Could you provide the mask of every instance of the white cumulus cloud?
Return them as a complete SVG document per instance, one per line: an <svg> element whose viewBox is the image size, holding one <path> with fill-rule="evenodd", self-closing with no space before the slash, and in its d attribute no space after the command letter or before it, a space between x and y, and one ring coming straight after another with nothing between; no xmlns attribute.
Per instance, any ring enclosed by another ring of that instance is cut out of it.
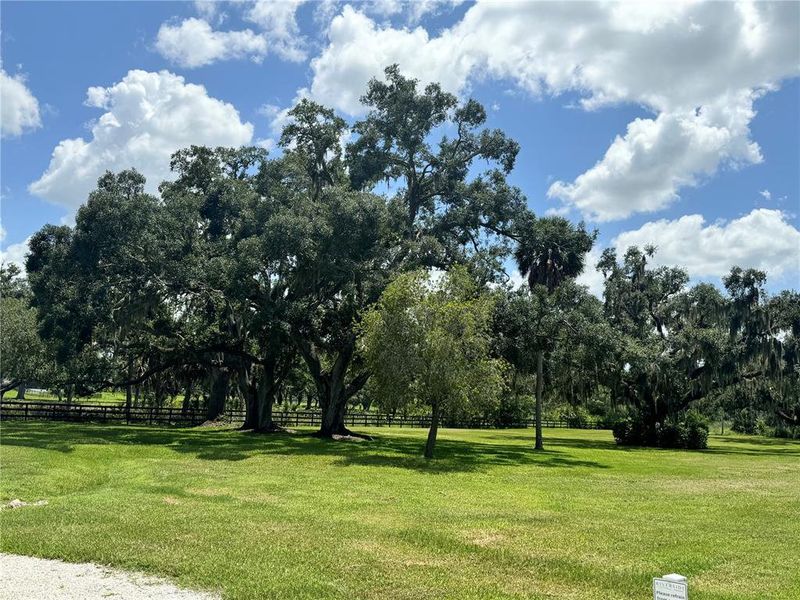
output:
<svg viewBox="0 0 800 600"><path fill-rule="evenodd" d="M630 246L656 245L657 249L653 264L682 266L692 278L720 277L728 273L732 266L763 269L770 277L777 278L785 274L800 274L800 231L789 222L786 214L779 210L758 208L739 218L725 222L706 224L704 217L698 214L686 215L674 220L665 219L647 223L638 229L622 233L613 240L613 244L621 254Z"/></svg>
<svg viewBox="0 0 800 600"><path fill-rule="evenodd" d="M385 65L398 62L402 71L425 82L438 81L448 90L462 94L476 78L510 80L533 96L578 91L584 110L596 110L612 104L631 103L647 108L655 116L634 121L623 135L617 137L599 162L571 181L556 181L550 189L550 197L580 209L585 216L598 220L611 220L660 209L674 201L682 187L697 185L723 167L746 165L763 160L757 143L750 139L749 125L754 116L753 101L800 72L800 3L656 3L500 2L480 1L468 9L460 22L432 37L424 28L397 28L378 24L362 11L347 5L329 24L327 46L311 63L313 74L310 92L315 99L357 116L363 110L357 100L371 77L380 76Z"/></svg>
<svg viewBox="0 0 800 600"><path fill-rule="evenodd" d="M405 13L409 23L418 23L423 17L427 15L440 13L446 9L462 4L465 0L369 0L360 4L363 11L383 17L389 17Z"/></svg>
<svg viewBox="0 0 800 600"><path fill-rule="evenodd" d="M403 71L419 79L424 83L437 82L449 91L458 92L465 87L467 79L476 63L475 58L455 44L447 32L432 39L424 28L400 29L379 25L363 13L348 5L343 12L332 20L328 32L328 45L321 55L311 60L314 76L310 91L314 99L352 115L362 114L363 108L359 101L371 77L380 77L386 65L398 63Z"/></svg>
<svg viewBox="0 0 800 600"><path fill-rule="evenodd" d="M254 3L231 5L243 9L243 18L257 26L258 32L247 29L239 31L220 31L213 29L209 22L220 17L217 3L199 1L194 4L202 18L189 18L177 23L168 22L161 25L156 38L155 49L165 58L177 65L187 68L195 68L225 60L247 58L259 63L269 51L288 61L299 62L306 58L306 42L299 29L296 16L297 9L306 0L259 0Z"/></svg>
<svg viewBox="0 0 800 600"><path fill-rule="evenodd" d="M26 86L25 78L21 75L11 76L0 67L0 136L5 137L14 137L41 126L41 120L38 100Z"/></svg>
<svg viewBox="0 0 800 600"><path fill-rule="evenodd" d="M148 178L148 190L155 192L159 183L170 177L169 166L170 155L177 150L194 144L213 146L241 146L252 142L253 125L242 121L233 105L209 96L203 86L185 82L184 78L166 71L154 72L131 70L120 82L108 87L91 87L87 92L87 104L105 111L91 127L92 139L75 138L63 140L55 147L49 166L39 179L29 186L30 193L73 209L84 202L99 176L107 170L118 171L134 167Z"/></svg>
<svg viewBox="0 0 800 600"><path fill-rule="evenodd" d="M617 136L601 160L571 183L554 182L548 190L548 197L561 199L581 210L584 215L595 221L607 221L624 218L635 212L652 212L665 207L675 200L680 187L696 185L702 177L712 175L721 164L739 165L759 163L763 159L758 144L750 141L748 124L754 115L752 94L743 92L738 99L725 98L714 105L695 110L660 113L656 119L637 119L630 123L624 136Z"/></svg>
<svg viewBox="0 0 800 600"><path fill-rule="evenodd" d="M0 263L7 265L10 264L14 264L19 267L20 271L25 272L25 258L29 251L29 247L28 245L31 238L29 237L22 242L14 244L11 244L4 249L0 248Z"/></svg>
<svg viewBox="0 0 800 600"><path fill-rule="evenodd" d="M155 45L160 54L175 64L188 68L200 67L219 61L247 57L259 62L267 52L267 40L249 29L241 31L214 31L206 20L190 18L176 25L162 24L158 33Z"/></svg>
<svg viewBox="0 0 800 600"><path fill-rule="evenodd" d="M195 11L205 20L210 22L218 18L219 14L219 10L221 3L214 0L194 0Z"/></svg>
<svg viewBox="0 0 800 600"><path fill-rule="evenodd" d="M603 297L605 279L602 273L595 268L600 259L602 254L602 248L596 245L585 256L584 268L581 274L576 278L576 282L587 287L590 293L599 298Z"/></svg>
<svg viewBox="0 0 800 600"><path fill-rule="evenodd" d="M297 10L306 0L257 0L245 15L246 19L258 25L266 36L270 44L271 50L287 61L299 62L306 58L305 39L300 33L296 15Z"/></svg>

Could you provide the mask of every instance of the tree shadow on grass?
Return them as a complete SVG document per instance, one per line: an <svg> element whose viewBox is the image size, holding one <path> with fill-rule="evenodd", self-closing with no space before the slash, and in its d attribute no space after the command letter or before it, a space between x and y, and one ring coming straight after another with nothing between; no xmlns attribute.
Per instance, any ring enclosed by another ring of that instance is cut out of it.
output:
<svg viewBox="0 0 800 600"><path fill-rule="evenodd" d="M584 449L623 450L629 450L636 449L632 447L618 446L613 438L607 440L595 439L586 439L570 437L553 436L544 435L544 445L546 450L552 447L560 447ZM528 435L515 435L505 436L504 439L528 441L532 447L534 443L534 433Z"/></svg>
<svg viewBox="0 0 800 600"><path fill-rule="evenodd" d="M110 439L109 431L95 431L87 427L78 429L79 426L48 422L31 422L21 423L3 423L0 433L0 447L11 446L20 446L67 453L73 451L77 445L100 444L110 444L116 442Z"/></svg>
<svg viewBox="0 0 800 600"><path fill-rule="evenodd" d="M553 450L537 452L530 448L505 444L444 439L437 440L434 459L428 460L422 456L424 439L395 438L389 436L376 439L379 445L376 451L346 453L339 457L336 464L343 466L369 466L411 469L426 472L476 471L488 466L515 466L526 465L531 466L572 468L576 467L599 468L608 468L608 466L594 461L576 459L565 453Z"/></svg>
<svg viewBox="0 0 800 600"><path fill-rule="evenodd" d="M595 468L609 468L597 462L573 458L569 454L552 449L535 453L532 448L509 444L443 439L437 441L436 458L428 461L422 457L424 437L411 437L380 434L372 441L336 441L317 438L305 433L287 433L257 434L229 429L175 429L117 425L80 425L46 422L4 426L0 444L4 446L24 446L68 453L82 445L122 445L161 446L177 453L190 455L203 460L238 461L254 457L274 455L297 456L309 455L335 457L333 464L342 467L360 466L401 468L433 473L475 471L491 466L506 466L525 465L568 468L580 467Z"/></svg>
<svg viewBox="0 0 800 600"><path fill-rule="evenodd" d="M776 456L800 456L800 440L793 440L782 438L770 438L753 436L752 438L715 436L712 439L712 444L709 448L700 450L686 449L662 448L651 446L635 446L617 445L613 437L607 440L554 436L544 436L545 447L603 450L610 450L629 453L660 451L668 452L672 451L716 455L722 454L729 455ZM533 436L513 435L506 438L516 440L530 440L533 444Z"/></svg>
<svg viewBox="0 0 800 600"><path fill-rule="evenodd" d="M750 436L740 435L728 437L724 436L714 436L714 440L724 442L763 446L791 446L800 450L800 439L795 440L786 438L755 436Z"/></svg>
<svg viewBox="0 0 800 600"><path fill-rule="evenodd" d="M715 454L763 456L793 457L800 456L800 440L793 440L781 438L754 437L750 438L716 436L713 441L714 445L707 452Z"/></svg>

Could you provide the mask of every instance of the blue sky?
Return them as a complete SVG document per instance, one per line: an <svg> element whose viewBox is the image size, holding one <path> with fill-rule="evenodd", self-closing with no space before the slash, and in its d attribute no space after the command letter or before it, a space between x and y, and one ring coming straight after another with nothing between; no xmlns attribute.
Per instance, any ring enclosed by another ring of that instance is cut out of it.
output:
<svg viewBox="0 0 800 600"><path fill-rule="evenodd" d="M800 55L800 4L708 4L659 6L534 3L492 5L433 0L412 4L383 0L363 3L307 2L204 3L128 2L2 3L3 134L0 167L5 260L20 260L26 238L46 223L69 223L99 172L135 166L155 185L166 173L168 152L188 143L272 145L294 100L307 95L334 107L350 121L359 116L356 99L366 80L391 62L424 81L437 80L462 98L473 96L487 106L490 127L499 127L520 142L522 148L511 180L523 190L536 214L557 212L600 229L599 248L649 242L659 245L659 261L686 266L695 280L717 280L733 263L767 269L773 289L800 286ZM587 272L582 281L597 290L599 277Z"/></svg>

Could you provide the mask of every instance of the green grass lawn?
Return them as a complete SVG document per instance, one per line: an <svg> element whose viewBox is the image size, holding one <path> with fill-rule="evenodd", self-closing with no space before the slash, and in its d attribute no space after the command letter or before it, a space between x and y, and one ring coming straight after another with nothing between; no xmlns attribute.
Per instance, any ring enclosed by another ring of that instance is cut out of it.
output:
<svg viewBox="0 0 800 600"><path fill-rule="evenodd" d="M800 599L800 443L738 436L711 437L711 450L700 452L616 448L608 431L546 430L547 452L532 453L532 431L441 431L436 461L420 459L424 430L374 429L374 442L329 442L302 435L261 436L217 429L172 430L138 427L6 422L2 428L0 497L50 501L47 506L1 511L2 551L75 561L92 561L169 576L185 586L221 590L225 598L504 598L651 599L650 578L674 571L689 576L691 599Z"/></svg>
<svg viewBox="0 0 800 600"><path fill-rule="evenodd" d="M90 396L73 398L73 404L121 404L125 402L125 392L103 391ZM58 396L48 391L38 391L26 390L25 399L21 401L59 402ZM17 400L16 391L13 390L6 393L4 400ZM67 402L63 396L61 402Z"/></svg>
<svg viewBox="0 0 800 600"><path fill-rule="evenodd" d="M124 391L110 391L106 390L88 396L76 397L72 399L72 404L95 404L123 405L126 401L126 395ZM58 402L66 403L66 395L59 401L58 396L48 391L35 391L27 390L23 401L55 403ZM166 401L165 406L181 407L183 400L183 396L179 395L171 398ZM6 393L4 400L17 400L16 396L17 392L13 390Z"/></svg>

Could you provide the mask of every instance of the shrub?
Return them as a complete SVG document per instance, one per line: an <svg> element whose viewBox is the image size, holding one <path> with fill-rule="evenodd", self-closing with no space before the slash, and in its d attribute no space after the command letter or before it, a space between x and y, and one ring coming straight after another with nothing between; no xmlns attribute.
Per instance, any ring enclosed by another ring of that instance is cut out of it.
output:
<svg viewBox="0 0 800 600"><path fill-rule="evenodd" d="M585 409L590 416L597 418L605 418L613 408L609 406L608 400L601 398L591 398L586 401L586 407Z"/></svg>
<svg viewBox="0 0 800 600"><path fill-rule="evenodd" d="M535 405L535 398L530 395L522 395L508 394L501 397L500 402L492 416L496 427L502 428L509 427L518 427L527 420L534 411Z"/></svg>
<svg viewBox="0 0 800 600"><path fill-rule="evenodd" d="M685 428L685 447L691 449L703 449L707 448L707 444L709 428L706 418L697 411L690 410L685 415L683 424Z"/></svg>
<svg viewBox="0 0 800 600"><path fill-rule="evenodd" d="M657 439L656 432L645 420L639 412L618 421L613 425L612 430L617 444L625 445L655 446Z"/></svg>
<svg viewBox="0 0 800 600"><path fill-rule="evenodd" d="M631 445L635 444L632 433L633 425L633 419L629 417L617 421L612 428L613 435L617 444L620 445Z"/></svg>
<svg viewBox="0 0 800 600"><path fill-rule="evenodd" d="M789 426L782 422L778 421L761 411L756 411L749 407L745 407L735 413L732 426L732 430L745 434L784 438L796 438L800 433L800 428Z"/></svg>
<svg viewBox="0 0 800 600"><path fill-rule="evenodd" d="M755 422L754 433L761 436L773 436L773 429L769 426L767 422L763 417L759 416Z"/></svg>
<svg viewBox="0 0 800 600"><path fill-rule="evenodd" d="M569 427L578 428L584 427L588 423L591 418L587 410L579 406L571 407L560 415L561 419L565 421Z"/></svg>
<svg viewBox="0 0 800 600"><path fill-rule="evenodd" d="M747 407L745 407L735 413L731 427L733 431L745 434L756 434L756 416L755 411Z"/></svg>
<svg viewBox="0 0 800 600"><path fill-rule="evenodd" d="M658 439L658 446L665 448L682 448L686 447L687 439L687 428L681 423L672 421L668 421L659 427L657 431Z"/></svg>
<svg viewBox="0 0 800 600"><path fill-rule="evenodd" d="M666 448L676 448L703 449L707 447L708 432L709 428L705 418L698 411L688 411L679 419L670 419L652 428L640 413L617 421L611 429L618 445L656 446Z"/></svg>
<svg viewBox="0 0 800 600"><path fill-rule="evenodd" d="M777 438L793 439L797 439L800 435L800 427L790 426L780 423L773 429L773 436Z"/></svg>

